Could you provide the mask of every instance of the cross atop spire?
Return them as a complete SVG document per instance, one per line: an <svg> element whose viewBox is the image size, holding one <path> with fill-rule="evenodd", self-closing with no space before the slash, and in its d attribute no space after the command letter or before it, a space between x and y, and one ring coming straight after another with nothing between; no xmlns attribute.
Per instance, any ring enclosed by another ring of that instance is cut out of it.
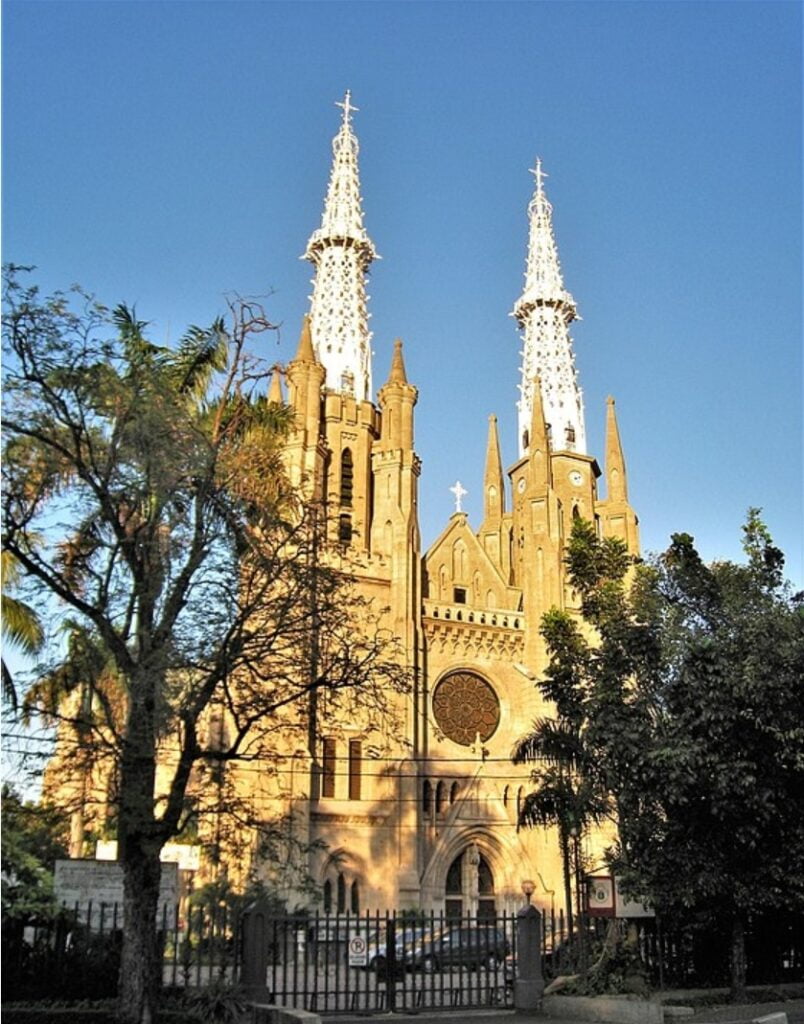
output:
<svg viewBox="0 0 804 1024"><path fill-rule="evenodd" d="M344 101L336 101L335 105L342 108L343 112L343 125L348 127L351 123L351 111L359 112L359 108L351 104L351 95L350 90L347 89L345 94Z"/></svg>
<svg viewBox="0 0 804 1024"><path fill-rule="evenodd" d="M543 180L549 176L542 169L541 158L537 156L535 168L531 169L529 173L533 174L536 180L536 190L537 194L543 194Z"/></svg>

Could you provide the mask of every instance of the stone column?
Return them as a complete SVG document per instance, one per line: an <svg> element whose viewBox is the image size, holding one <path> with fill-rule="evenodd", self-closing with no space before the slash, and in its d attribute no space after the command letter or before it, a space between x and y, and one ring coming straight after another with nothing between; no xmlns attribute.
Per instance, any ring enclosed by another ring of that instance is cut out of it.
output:
<svg viewBox="0 0 804 1024"><path fill-rule="evenodd" d="M540 1007L544 988L541 960L541 914L535 907L529 904L517 913L517 970L514 988L514 1006L517 1012L533 1011Z"/></svg>

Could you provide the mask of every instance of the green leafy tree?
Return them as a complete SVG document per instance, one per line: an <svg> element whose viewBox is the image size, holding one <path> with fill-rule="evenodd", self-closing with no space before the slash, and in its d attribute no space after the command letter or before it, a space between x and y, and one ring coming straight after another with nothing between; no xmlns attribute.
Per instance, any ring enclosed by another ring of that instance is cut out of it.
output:
<svg viewBox="0 0 804 1024"><path fill-rule="evenodd" d="M270 325L258 303L232 299L228 315L205 329L190 327L175 349L149 342L146 325L123 305L111 312L80 291L43 299L11 267L5 275L4 357L3 548L17 561L30 587L51 598L75 623L69 655L40 679L25 707L61 720L76 752L96 751L113 763L118 847L124 878L124 933L120 977L120 1018L133 1024L152 1020L160 969L156 922L161 847L182 830L200 797L211 794L208 780L236 759L271 759L274 733L326 689L334 706L358 686L364 716L402 679L393 645L377 624L377 616L353 598L347 573L318 557L321 511L298 502L283 473L282 453L292 411L267 399L267 368L249 347Z"/></svg>
<svg viewBox="0 0 804 1024"><path fill-rule="evenodd" d="M750 915L804 906L804 627L801 595L792 595L783 578L783 554L775 548L757 510L750 510L745 528L746 564L723 562L705 566L688 534L674 534L669 550L649 565L634 564L618 541L598 538L591 524L576 521L566 557L570 580L580 599L586 630L568 613L552 611L543 622L551 660L541 689L565 712L571 711L583 752L573 756L591 790L601 799L611 798L619 834L611 861L633 895L649 899L660 913L678 921L704 918L729 934L732 991L738 997L745 987L745 931Z"/></svg>
<svg viewBox="0 0 804 1024"><path fill-rule="evenodd" d="M40 922L53 917L58 910L53 893L53 873L55 859L66 856L66 838L67 826L64 813L53 806L24 801L12 786L4 783L2 791L2 908L4 927L11 923L17 926L34 921Z"/></svg>
<svg viewBox="0 0 804 1024"><path fill-rule="evenodd" d="M694 912L726 928L730 934L731 987L735 998L743 997L746 979L745 933L752 916L804 909L804 606L783 580L784 554L774 546L757 510L751 509L744 527L745 565L724 561L704 566L689 534L674 534L669 550L657 561L648 587L637 598L654 614L662 639L663 659L659 711L640 766L643 775L626 780L629 788L644 787L641 816L630 821L621 853L626 880L651 896L657 907L682 917Z"/></svg>

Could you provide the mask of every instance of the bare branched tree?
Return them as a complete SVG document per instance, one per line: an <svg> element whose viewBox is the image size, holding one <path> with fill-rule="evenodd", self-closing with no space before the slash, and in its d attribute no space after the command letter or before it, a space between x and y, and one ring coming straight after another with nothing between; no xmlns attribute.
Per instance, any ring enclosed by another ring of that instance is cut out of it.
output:
<svg viewBox="0 0 804 1024"><path fill-rule="evenodd" d="M321 691L344 703L359 689L363 719L380 721L387 710L387 695L405 683L392 638L380 628L380 613L355 597L348 572L321 556L325 509L301 503L283 473L283 444L292 425L292 411L267 399L268 365L251 352L251 343L272 326L258 302L232 297L228 314L205 329L190 327L176 348L157 347L146 337L147 327L124 305L110 311L79 290L44 299L20 281L19 268L9 268L4 278L5 429L3 475L3 545L33 588L54 598L71 634L68 652L24 695L23 713L44 713L62 722L59 735L86 774L100 757L114 768L106 774L124 877L124 937L120 983L120 1016L125 1022L150 1022L160 973L155 930L161 850L193 813L193 792L203 770L245 760L270 760L276 728L309 729L310 709Z"/></svg>

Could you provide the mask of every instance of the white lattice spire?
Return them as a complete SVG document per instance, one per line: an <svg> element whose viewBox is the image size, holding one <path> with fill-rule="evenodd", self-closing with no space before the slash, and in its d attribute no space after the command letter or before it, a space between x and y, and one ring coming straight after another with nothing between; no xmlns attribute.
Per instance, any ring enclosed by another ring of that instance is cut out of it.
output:
<svg viewBox="0 0 804 1024"><path fill-rule="evenodd" d="M358 166L359 143L351 128L351 114L355 110L348 90L343 102L337 104L343 111L341 127L333 140L333 162L321 225L311 236L304 254L316 267L310 313L313 344L318 358L326 370L326 388L353 395L359 401L370 399L372 394L369 316L367 311L366 272L377 254L363 226Z"/></svg>
<svg viewBox="0 0 804 1024"><path fill-rule="evenodd" d="M526 454L533 403L533 380L540 378L545 418L550 428L551 444L554 451L567 449L586 453L586 442L582 395L578 385L569 326L577 316L575 301L564 286L552 224L552 208L544 193L544 177L541 162L538 158L533 172L536 182L534 194L528 206L529 224L529 241L524 291L512 310L523 331L524 348L522 354L520 393L518 416L520 455Z"/></svg>

